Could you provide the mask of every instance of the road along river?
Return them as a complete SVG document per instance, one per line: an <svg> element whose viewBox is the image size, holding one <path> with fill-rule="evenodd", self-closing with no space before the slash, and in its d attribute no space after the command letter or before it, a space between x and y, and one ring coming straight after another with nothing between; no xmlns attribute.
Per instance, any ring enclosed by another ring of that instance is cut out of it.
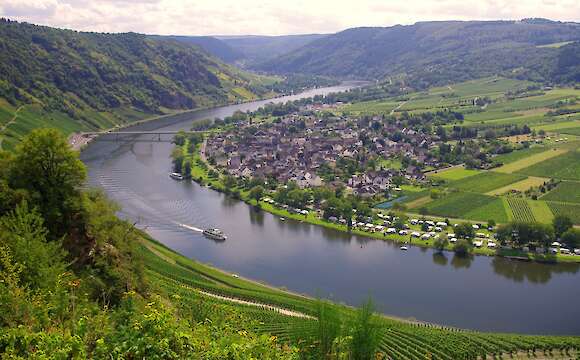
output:
<svg viewBox="0 0 580 360"><path fill-rule="evenodd" d="M549 265L477 256L471 259L456 258L452 253L438 254L432 250L411 247L408 251L400 251L398 245L383 241L373 240L290 220L282 221L273 215L255 210L246 204L190 182L177 182L169 179L171 143L157 141L157 135L133 135L116 142L114 134L106 136L90 144L81 156L89 168L90 185L101 188L122 207L121 215L136 222L156 239L184 255L246 277L313 296L318 295L355 306L371 295L379 310L387 314L470 329L541 334L559 334L580 335L580 308L576 303L580 296L580 266L576 264ZM236 110L254 110L270 101L279 102L349 89L353 84L313 90L294 96L197 111L156 120L127 130L168 130L189 129L194 120L229 116ZM206 238L195 229L218 227L228 235L228 240L220 244Z"/></svg>

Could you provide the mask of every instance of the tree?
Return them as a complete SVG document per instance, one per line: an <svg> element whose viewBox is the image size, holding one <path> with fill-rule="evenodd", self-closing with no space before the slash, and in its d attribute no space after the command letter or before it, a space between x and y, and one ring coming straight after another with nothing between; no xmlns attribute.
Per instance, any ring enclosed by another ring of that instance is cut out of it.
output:
<svg viewBox="0 0 580 360"><path fill-rule="evenodd" d="M459 238L463 238L465 239L469 238L473 238L475 234L475 232L472 226L472 224L468 223L462 223L455 227L455 232Z"/></svg>
<svg viewBox="0 0 580 360"><path fill-rule="evenodd" d="M20 281L28 287L35 290L42 289L52 289L56 286L59 276L65 272L64 257L65 253L58 241L48 242L46 238L47 232L44 226L44 220L37 211L29 209L28 202L23 202L7 215L0 219L0 245L5 246L10 252L15 263L21 264L19 275Z"/></svg>
<svg viewBox="0 0 580 360"><path fill-rule="evenodd" d="M559 237L565 232L573 226L573 222L572 221L568 216L559 214L555 216L552 223L554 228L554 230L556 237Z"/></svg>
<svg viewBox="0 0 580 360"><path fill-rule="evenodd" d="M249 196L250 198L255 200L256 202L256 204L258 204L264 193L264 189L262 186L258 185L259 186L254 186L249 192Z"/></svg>
<svg viewBox="0 0 580 360"><path fill-rule="evenodd" d="M351 329L351 334L352 338L351 343L351 353L352 359L367 360L375 359L380 339L381 330L374 313L374 305L370 299L358 309L356 317L353 322Z"/></svg>
<svg viewBox="0 0 580 360"><path fill-rule="evenodd" d="M448 239L445 237L440 237L434 241L434 247L440 252L441 252L445 249L448 244Z"/></svg>
<svg viewBox="0 0 580 360"><path fill-rule="evenodd" d="M59 238L69 229L72 222L74 213L78 212L80 204L80 188L86 179L86 169L83 163L79 160L78 153L72 150L68 144L65 137L56 129L38 129L33 131L17 146L11 171L11 187L26 189L31 195L32 203L37 206L53 239Z"/></svg>
<svg viewBox="0 0 580 360"><path fill-rule="evenodd" d="M561 237L561 241L566 244L571 248L580 248L580 230L572 228L571 228L564 232Z"/></svg>
<svg viewBox="0 0 580 360"><path fill-rule="evenodd" d="M453 251L457 254L463 256L468 255L471 251L472 246L471 246L470 242L464 239L461 239L457 241L453 247Z"/></svg>
<svg viewBox="0 0 580 360"><path fill-rule="evenodd" d="M488 227L490 228L494 228L496 225L496 221L493 219L491 219L487 221Z"/></svg>
<svg viewBox="0 0 580 360"><path fill-rule="evenodd" d="M172 160L173 167L173 171L179 173L183 172L182 171L183 162L184 158L183 151L181 147L175 147L172 151L171 155L170 156Z"/></svg>

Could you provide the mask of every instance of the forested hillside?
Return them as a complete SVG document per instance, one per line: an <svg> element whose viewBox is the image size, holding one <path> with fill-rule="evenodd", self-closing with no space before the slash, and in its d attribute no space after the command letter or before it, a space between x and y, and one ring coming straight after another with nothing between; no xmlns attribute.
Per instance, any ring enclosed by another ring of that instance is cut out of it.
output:
<svg viewBox="0 0 580 360"><path fill-rule="evenodd" d="M539 81L577 82L580 75L578 69L578 45L571 42L580 40L580 24L555 22L537 19L519 21L469 21L421 22L408 26L397 26L382 28L353 28L317 40L297 50L257 66L262 70L283 73L299 73L358 78L380 79L403 74L416 84L431 85L476 78L499 74L506 76Z"/></svg>
<svg viewBox="0 0 580 360"><path fill-rule="evenodd" d="M217 57L225 62L233 63L237 60L241 59L245 56L238 50L233 48L225 42L212 36L150 36L151 38L160 39L172 39L183 43L200 47L210 54Z"/></svg>
<svg viewBox="0 0 580 360"><path fill-rule="evenodd" d="M43 126L57 127L67 132L83 129L105 128L147 116L256 98L271 93L267 86L272 84L275 80L243 72L212 57L198 47L168 39L154 39L136 33L116 34L84 33L68 30L63 30L10 21L2 19L0 25L0 134L8 144L12 144L34 127Z"/></svg>

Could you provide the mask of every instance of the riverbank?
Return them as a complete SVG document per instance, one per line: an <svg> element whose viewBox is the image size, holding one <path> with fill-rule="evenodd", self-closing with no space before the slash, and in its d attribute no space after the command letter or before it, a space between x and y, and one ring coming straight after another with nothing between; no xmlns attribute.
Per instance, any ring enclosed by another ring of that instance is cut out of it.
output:
<svg viewBox="0 0 580 360"><path fill-rule="evenodd" d="M304 328L309 322L318 320L320 305L319 300L261 284L189 259L144 235L142 242L144 246L144 257L149 277L154 287L160 289L178 301L185 299L202 302L197 307L202 309L215 308L225 305L251 319L256 319L256 331L277 337L283 342L299 340L293 337L295 329ZM540 336L503 333L479 332L421 322L413 319L403 319L380 314L375 318L380 332L380 349L394 358L422 359L432 357L444 359L470 358L475 359L496 357L499 353L512 357L516 354L525 354L537 358L570 358L576 354L580 338L572 336ZM338 317L347 320L356 317L356 309L342 304L326 303L326 308Z"/></svg>
<svg viewBox="0 0 580 360"><path fill-rule="evenodd" d="M225 193L251 206L255 206L262 210L282 218L316 225L354 235L380 240L389 241L403 245L411 245L423 248L435 248L435 241L432 237L426 240L419 237L414 237L410 235L388 234L381 232L365 231L358 228L349 228L345 225L327 221L321 218L316 211L309 211L306 215L293 212L276 206L263 200L258 201L250 198L249 191L235 187L228 189L219 176L209 176L211 167L205 160L201 153L202 146L197 146L191 160L191 178L200 184L208 186L213 190ZM580 256L574 255L547 255L524 252L518 250L492 249L485 246L479 247L474 246L470 253L475 255L486 256L498 256L520 261L533 261L543 263L580 263ZM453 252L453 244L448 243L442 251ZM409 234L414 231L420 231L417 225L408 230ZM486 235L493 234L485 230L480 230ZM458 219L464 222L472 223L472 220ZM441 219L429 218L436 221Z"/></svg>

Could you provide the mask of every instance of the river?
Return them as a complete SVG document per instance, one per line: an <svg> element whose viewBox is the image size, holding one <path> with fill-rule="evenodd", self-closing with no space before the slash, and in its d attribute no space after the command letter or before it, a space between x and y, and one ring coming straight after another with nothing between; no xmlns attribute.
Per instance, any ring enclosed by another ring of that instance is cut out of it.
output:
<svg viewBox="0 0 580 360"><path fill-rule="evenodd" d="M580 307L575 303L580 297L580 266L576 264L551 265L507 260L499 258L478 256L471 259L456 258L452 253L438 254L432 250L412 247L407 251L400 251L398 245L383 241L373 240L290 220L284 221L194 183L173 181L168 176L171 166L169 156L173 144L156 141L158 136L146 135L127 137L118 142L110 135L91 143L81 156L89 169L90 185L101 188L122 207L121 216L129 218L159 241L184 255L246 277L313 296L321 296L355 306L371 296L382 313L475 330L544 334L580 335ZM354 85L346 84L340 86L313 90L294 96L197 111L138 125L133 130L166 130L189 129L193 120L228 116L237 110L253 110L270 101L276 102L344 90ZM181 228L178 222L199 228L220 227L228 236L227 242L217 243L204 237L200 233Z"/></svg>

